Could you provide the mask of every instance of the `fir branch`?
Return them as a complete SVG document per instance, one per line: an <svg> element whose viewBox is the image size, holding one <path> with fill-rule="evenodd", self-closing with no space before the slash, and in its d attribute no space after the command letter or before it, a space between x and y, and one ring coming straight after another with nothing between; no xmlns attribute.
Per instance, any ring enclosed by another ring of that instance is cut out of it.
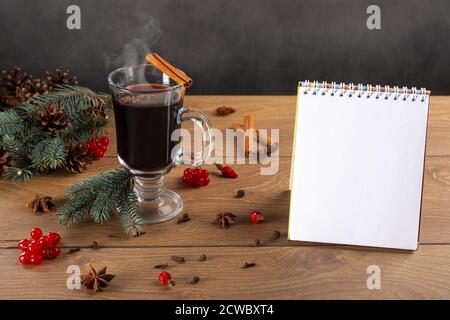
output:
<svg viewBox="0 0 450 320"><path fill-rule="evenodd" d="M52 139L48 140L45 146L44 153L42 159L45 164L51 169L55 169L58 167L63 165L66 157L66 152L65 145L63 140L57 137Z"/></svg>
<svg viewBox="0 0 450 320"><path fill-rule="evenodd" d="M23 120L19 115L14 109L8 109L0 113L0 136L6 135L6 134L10 135L14 135L21 131L23 128Z"/></svg>
<svg viewBox="0 0 450 320"><path fill-rule="evenodd" d="M25 152L23 147L18 147L21 143L21 141L19 141L13 137L9 136L10 135L5 135L1 141L0 146L1 147L5 150L11 153L12 158L15 166L19 168L28 168L31 166L31 162L29 158L27 153Z"/></svg>
<svg viewBox="0 0 450 320"><path fill-rule="evenodd" d="M70 186L67 189L69 200L66 204L62 206L57 214L59 223L68 226L75 224L89 217L95 222L100 223L104 223L110 220L110 214L115 212L121 219L123 228L129 236L137 236L142 234L141 227L143 223L142 219L139 214L137 204L137 197L131 186L131 177L127 171L123 170L112 170L101 174Z"/></svg>
<svg viewBox="0 0 450 320"><path fill-rule="evenodd" d="M33 150L31 156L33 169L37 170L37 171L42 173L48 170L48 166L44 163L43 159L43 155L45 147L46 141L44 140L37 144Z"/></svg>
<svg viewBox="0 0 450 320"><path fill-rule="evenodd" d="M61 85L47 95L39 95L33 98L31 102L35 104L39 107L51 103L56 103L59 109L63 110L71 117L76 116L80 112L92 108L94 109L101 108L105 105L105 101L95 92L85 87L66 85Z"/></svg>
<svg viewBox="0 0 450 320"><path fill-rule="evenodd" d="M33 173L29 170L21 168L13 167L9 167L7 171L5 172L4 177L14 182L15 183L24 183L30 181L33 175Z"/></svg>
<svg viewBox="0 0 450 320"><path fill-rule="evenodd" d="M129 236L136 237L143 234L142 226L143 224L143 220L138 211L138 199L136 194L133 190L129 190L123 198L122 196L118 202L117 211L121 219L122 225L125 231Z"/></svg>
<svg viewBox="0 0 450 320"><path fill-rule="evenodd" d="M75 116L70 119L72 125L65 129L61 136L65 141L74 142L85 142L89 140L94 136L100 136L105 133L108 120L103 117L99 117L99 116L92 112L82 112L79 116Z"/></svg>
<svg viewBox="0 0 450 320"><path fill-rule="evenodd" d="M14 159L21 158L22 156L21 149L19 148L20 142L12 135L6 134L1 137L1 141L0 144L3 148L4 149L11 153L11 154Z"/></svg>
<svg viewBox="0 0 450 320"><path fill-rule="evenodd" d="M32 168L33 168L40 172L45 172L56 168L63 165L66 155L65 145L63 141L59 138L49 139L43 140L36 145L33 151L31 156L32 164Z"/></svg>
<svg viewBox="0 0 450 320"><path fill-rule="evenodd" d="M108 115L112 108L111 98L103 93L96 93L88 88L68 85L60 85L48 94L34 96L27 101L21 103L15 108L0 112L0 145L10 152L17 170L23 169L31 174L25 174L25 178L16 178L14 172L9 173L13 181L25 182L34 173L47 172L64 166L67 146L76 143L84 143L93 137L104 134L108 123ZM42 123L38 112L50 104L54 104L58 109L66 112L68 116L68 123L64 131L50 134L41 127Z"/></svg>

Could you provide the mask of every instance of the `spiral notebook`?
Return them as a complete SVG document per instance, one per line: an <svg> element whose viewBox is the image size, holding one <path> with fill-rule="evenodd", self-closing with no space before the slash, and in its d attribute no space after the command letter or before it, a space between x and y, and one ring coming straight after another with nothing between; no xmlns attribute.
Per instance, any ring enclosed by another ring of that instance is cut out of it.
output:
<svg viewBox="0 0 450 320"><path fill-rule="evenodd" d="M291 166L289 240L381 247L416 250L418 245L429 98L429 92L425 89L355 85L305 81L299 83L296 112L293 153Z"/></svg>

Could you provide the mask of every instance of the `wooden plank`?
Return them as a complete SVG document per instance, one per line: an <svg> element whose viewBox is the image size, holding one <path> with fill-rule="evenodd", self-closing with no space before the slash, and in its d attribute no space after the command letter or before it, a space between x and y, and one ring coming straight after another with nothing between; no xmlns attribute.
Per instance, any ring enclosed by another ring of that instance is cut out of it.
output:
<svg viewBox="0 0 450 320"><path fill-rule="evenodd" d="M290 247L268 248L132 248L124 249L112 248L95 250L84 249L72 255L62 254L57 260L45 261L40 267L22 267L17 262L18 250L0 249L0 280L2 284L0 299L440 299L449 299L450 245L439 246L425 246L413 253L377 250L360 250L338 247ZM90 263L97 267L108 266L108 271L117 275L108 289L95 295L85 290L69 290L66 286L67 275L66 270L69 265L79 265L84 273ZM154 265L166 262L173 266L168 270L178 284L174 287L163 287L156 281L160 270L153 269ZM371 290L367 289L367 267L375 264L381 269L381 290ZM185 264L177 264L170 261L170 255L182 255L188 260ZM246 262L255 262L257 267L249 269L240 268ZM197 285L188 284L194 275L201 277ZM196 261L201 254L207 254L207 260L203 262Z"/></svg>
<svg viewBox="0 0 450 320"><path fill-rule="evenodd" d="M67 185L75 183L106 170L119 166L114 158L107 158L94 163L85 174L77 175L61 172L36 178L30 183L23 185L17 185L4 181L0 182L0 200L2 207L0 213L0 247L16 246L16 241L26 236L27 230L38 225L46 231L55 230L62 233L64 245L71 246L81 246L90 245L94 240L104 245L124 246L135 245L163 246L184 245L252 245L256 238L269 245L288 245L288 240L270 241L271 233L275 230L281 231L285 239L287 230L289 197L288 187L290 159L280 159L280 172L273 176L260 176L259 171L260 165L239 165L235 166L240 175L239 179L226 179L213 174L217 171L210 165L211 181L209 186L201 190L185 187L178 182L184 167L177 167L167 178L167 186L182 195L185 205L185 211L191 214L193 220L183 225L178 225L173 221L162 224L145 226L146 235L135 239L128 239L123 233L119 221L101 225L92 223L78 226L67 230L55 222L55 212L39 215L34 214L23 205L37 193L43 193L54 197L58 206L64 202L64 189ZM450 158L431 157L426 159L426 166L420 239L421 243L450 243L450 218L446 208L450 208ZM223 231L210 223L219 211L231 211L238 215L237 223L229 229ZM249 224L247 216L250 210L260 210L266 214L266 222L259 225ZM234 198L235 191L241 188L246 190L245 198L239 199Z"/></svg>

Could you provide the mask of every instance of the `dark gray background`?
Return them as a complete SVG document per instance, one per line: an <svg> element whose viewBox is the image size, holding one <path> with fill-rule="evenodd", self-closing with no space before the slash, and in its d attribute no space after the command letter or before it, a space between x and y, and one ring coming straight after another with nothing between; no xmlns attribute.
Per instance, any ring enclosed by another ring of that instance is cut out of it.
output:
<svg viewBox="0 0 450 320"><path fill-rule="evenodd" d="M296 0L80 0L0 0L0 68L7 68L20 65L37 75L59 65L69 67L80 79L80 83L98 89L105 89L105 75L116 66L142 61L145 52L149 49L154 50L185 71L195 80L188 94L295 94L298 80L304 79L370 83L375 84L404 85L430 88L435 94L450 93L450 0ZM82 11L82 31L69 31L66 27L66 9L69 4L78 4ZM366 9L371 3L381 6L381 30L367 30L366 25Z"/></svg>

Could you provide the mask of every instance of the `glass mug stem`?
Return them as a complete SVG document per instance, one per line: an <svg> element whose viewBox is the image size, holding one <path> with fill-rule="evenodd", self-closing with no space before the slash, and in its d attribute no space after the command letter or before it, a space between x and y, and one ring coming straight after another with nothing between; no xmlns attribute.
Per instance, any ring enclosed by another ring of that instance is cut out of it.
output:
<svg viewBox="0 0 450 320"><path fill-rule="evenodd" d="M161 195L163 194L164 190L164 183L165 175L153 176L155 177L149 176L144 176L134 175L134 189L140 202L145 201L153 201L158 200Z"/></svg>

